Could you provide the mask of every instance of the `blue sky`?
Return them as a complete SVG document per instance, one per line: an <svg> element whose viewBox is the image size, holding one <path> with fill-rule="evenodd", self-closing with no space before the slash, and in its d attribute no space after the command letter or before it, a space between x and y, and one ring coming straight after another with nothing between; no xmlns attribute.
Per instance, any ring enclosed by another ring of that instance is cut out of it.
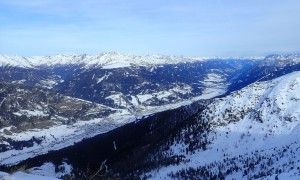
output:
<svg viewBox="0 0 300 180"><path fill-rule="evenodd" d="M266 55L272 53L300 53L300 0L191 0L187 1L177 0L85 0L0 0L0 53L9 54L15 54L27 56L36 55L46 55L62 53L79 53L98 54L104 51L117 51L122 53L143 54L156 54L198 56L235 56Z"/></svg>

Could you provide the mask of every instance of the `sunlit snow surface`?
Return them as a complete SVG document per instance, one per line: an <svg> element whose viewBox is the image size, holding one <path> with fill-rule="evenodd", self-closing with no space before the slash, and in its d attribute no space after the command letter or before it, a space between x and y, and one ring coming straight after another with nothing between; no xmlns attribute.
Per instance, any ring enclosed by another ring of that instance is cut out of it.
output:
<svg viewBox="0 0 300 180"><path fill-rule="evenodd" d="M256 154L271 158L280 158L275 163L266 168L271 169L286 166L290 169L289 161L297 162L291 166L295 167L278 175L279 179L299 179L300 173L296 168L300 166L300 93L300 72L294 72L270 81L254 83L226 97L214 100L205 111L208 115L207 118L213 125L213 131L208 135L212 142L205 151L198 151L194 154L185 154L186 145L182 143L172 145L171 148L177 155L185 155L190 162L161 168L150 173L153 175L153 179L161 179L168 178L168 174L183 169L188 169L188 167L194 167L203 166L215 162L223 162L224 159L238 157L240 154L242 158L252 157ZM231 175L226 177L226 179L248 179L240 172L236 172ZM282 156L277 153L282 152L288 147L287 152L292 151L294 153L287 153ZM265 179L275 179L275 175L265 177ZM230 114L236 115L233 119ZM235 122L233 121L238 119L242 120ZM235 163L242 164L236 160ZM245 112L243 117L241 112ZM255 113L252 111L256 109Z"/></svg>

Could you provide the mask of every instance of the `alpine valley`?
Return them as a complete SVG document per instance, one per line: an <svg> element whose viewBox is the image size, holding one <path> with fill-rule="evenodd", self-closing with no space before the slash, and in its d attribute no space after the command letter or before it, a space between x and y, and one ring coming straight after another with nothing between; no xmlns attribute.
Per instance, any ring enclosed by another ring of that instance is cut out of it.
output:
<svg viewBox="0 0 300 180"><path fill-rule="evenodd" d="M98 55L75 54L27 57L0 54L0 178L12 178L20 176L39 179L192 179L300 179L300 55L271 55L264 57L249 57L207 58L154 55L139 56L122 54L114 52L109 52Z"/></svg>

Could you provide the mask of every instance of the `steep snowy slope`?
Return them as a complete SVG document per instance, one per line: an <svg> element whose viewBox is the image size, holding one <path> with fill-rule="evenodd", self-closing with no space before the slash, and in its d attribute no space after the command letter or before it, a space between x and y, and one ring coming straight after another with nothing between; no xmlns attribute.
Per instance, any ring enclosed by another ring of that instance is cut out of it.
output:
<svg viewBox="0 0 300 180"><path fill-rule="evenodd" d="M165 177L189 178L193 179L193 177L231 179L274 178L278 175L279 179L283 178L296 179L300 176L300 139L300 72L298 71L270 81L254 83L239 91L235 92L224 98L216 99L203 111L198 115L198 121L207 123L209 128L199 137L199 135L193 138L205 138L208 142L205 148L196 148L196 150L188 151L191 142L186 142L174 143L169 151L164 153L172 155L183 156L184 160L177 165L168 166L152 172L150 176L154 178L167 178ZM194 136L190 132L181 132L189 136Z"/></svg>

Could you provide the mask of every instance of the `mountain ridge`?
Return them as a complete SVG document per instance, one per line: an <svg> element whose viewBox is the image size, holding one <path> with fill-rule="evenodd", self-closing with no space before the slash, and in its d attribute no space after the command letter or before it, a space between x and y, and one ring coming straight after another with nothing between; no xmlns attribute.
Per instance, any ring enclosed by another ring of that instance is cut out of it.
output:
<svg viewBox="0 0 300 180"><path fill-rule="evenodd" d="M261 60L266 58L262 56L242 57L192 57L178 56L156 55L157 54L149 55L139 55L123 54L116 52L104 52L98 55L76 54L60 54L45 56L32 56L28 57L13 55L8 55L0 54L0 65L7 65L23 67L28 68L35 68L45 66L68 65L77 64L81 64L87 67L100 67L104 69L118 68L123 67L128 67L133 65L140 66L162 65L165 64L191 63L197 61L203 61L213 59L246 59Z"/></svg>

